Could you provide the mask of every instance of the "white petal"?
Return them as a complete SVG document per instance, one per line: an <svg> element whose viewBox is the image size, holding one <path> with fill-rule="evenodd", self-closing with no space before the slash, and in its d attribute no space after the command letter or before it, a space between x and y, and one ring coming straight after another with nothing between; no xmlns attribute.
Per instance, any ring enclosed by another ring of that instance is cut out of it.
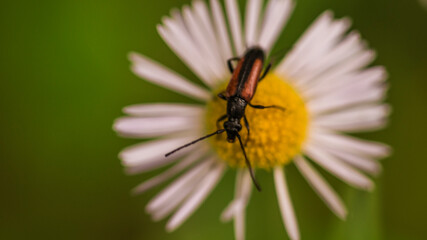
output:
<svg viewBox="0 0 427 240"><path fill-rule="evenodd" d="M235 239L238 240L244 240L245 238L245 211L238 211L235 216L234 223Z"/></svg>
<svg viewBox="0 0 427 240"><path fill-rule="evenodd" d="M262 7L262 1L260 0L249 0L246 5L245 26L245 36L247 47L255 46L256 42L256 37L258 33L258 23L260 11Z"/></svg>
<svg viewBox="0 0 427 240"><path fill-rule="evenodd" d="M380 173L382 169L381 165L375 160L364 157L354 154L343 151L340 151L340 150L333 147L327 147L326 145L323 149L334 156L343 161L356 168L371 174L376 175Z"/></svg>
<svg viewBox="0 0 427 240"><path fill-rule="evenodd" d="M213 22L215 26L217 35L219 39L220 45L220 50L222 54L222 59L229 59L233 56L229 40L229 37L221 5L219 4L218 0L210 0L210 4L212 12L213 20Z"/></svg>
<svg viewBox="0 0 427 240"><path fill-rule="evenodd" d="M348 74L356 71L361 69L365 67L375 59L376 53L372 50L365 50L349 58L344 61L339 62L339 64L336 64L332 67L328 68L322 73L310 79L301 79L302 84L307 85L306 89L310 89L312 82L322 82L331 81L331 79L337 79L344 78ZM323 59L319 59L316 61L324 61ZM309 69L305 71L310 71Z"/></svg>
<svg viewBox="0 0 427 240"><path fill-rule="evenodd" d="M170 138L146 142L129 147L123 150L118 156L122 159L122 163L132 171L145 171L153 169L167 164L172 162L191 151L196 147L196 145L185 148L166 158L165 154L172 150L185 144L197 138L197 136L190 136Z"/></svg>
<svg viewBox="0 0 427 240"><path fill-rule="evenodd" d="M241 184L237 190L238 198L236 198L236 202L234 212L234 220L235 236L236 240L245 240L245 229L246 209L252 190L252 180L249 172L246 168L239 171L243 171Z"/></svg>
<svg viewBox="0 0 427 240"><path fill-rule="evenodd" d="M172 116L190 116L194 117L201 116L204 112L202 105L190 104L166 103L152 103L148 104L140 104L128 106L123 109L123 112L130 115L145 117L151 117Z"/></svg>
<svg viewBox="0 0 427 240"><path fill-rule="evenodd" d="M303 158L303 157L299 156L295 158L295 163L297 167L302 174L309 183L321 198L332 211L340 218L345 219L347 215L347 211L341 199L337 194L331 187L317 171Z"/></svg>
<svg viewBox="0 0 427 240"><path fill-rule="evenodd" d="M290 0L276 1L278 0L270 0L267 6L264 16L263 24L262 25L261 32L259 36L258 44L265 50L267 54L270 52L272 47L279 36L286 23L290 16L294 8L294 3Z"/></svg>
<svg viewBox="0 0 427 240"><path fill-rule="evenodd" d="M348 73L348 74L331 79L323 79L326 81L319 81L313 82L313 87L309 88L304 92L304 96L308 99L319 97L324 95L328 95L346 88L361 85L368 85L372 86L380 84L388 77L387 73L384 67L380 66L376 66L356 72Z"/></svg>
<svg viewBox="0 0 427 240"><path fill-rule="evenodd" d="M241 203L235 200L237 199L233 199L227 206L223 211L221 214L220 218L222 222L228 222L233 219L234 215L235 216L237 205Z"/></svg>
<svg viewBox="0 0 427 240"><path fill-rule="evenodd" d="M371 141L363 140L345 135L337 134L325 131L311 131L310 139L320 145L333 147L340 150L359 155L363 156L367 156L380 158L385 157L389 155L391 150L389 146L381 143Z"/></svg>
<svg viewBox="0 0 427 240"><path fill-rule="evenodd" d="M367 87L359 88L355 88L352 90L344 91L317 99L308 103L309 112L313 115L317 115L322 114L357 105L373 103L382 101L385 97L387 86L382 85L382 86Z"/></svg>
<svg viewBox="0 0 427 240"><path fill-rule="evenodd" d="M222 162L220 162L212 169L194 190L194 192L169 220L166 226L168 231L172 231L179 227L200 205L211 192L218 182L222 176L224 172L225 168L225 164Z"/></svg>
<svg viewBox="0 0 427 240"><path fill-rule="evenodd" d="M233 40L236 56L241 56L244 52L244 45L242 37L242 29L240 17L240 13L238 8L236 0L226 0L225 2L227 15Z"/></svg>
<svg viewBox="0 0 427 240"><path fill-rule="evenodd" d="M221 214L221 221L227 222L233 218L237 213L241 211L245 211L245 209L249 201L252 190L252 180L249 173L248 169L240 169L237 171L236 178L235 195L233 200Z"/></svg>
<svg viewBox="0 0 427 240"><path fill-rule="evenodd" d="M237 199L240 197L242 188L241 189L242 183L243 172L244 173L240 168L238 171L237 169L235 184L234 198L228 205L224 210L221 215L220 219L224 222L228 222L229 221L234 217L236 206L238 203Z"/></svg>
<svg viewBox="0 0 427 240"><path fill-rule="evenodd" d="M205 63L212 71L214 79L218 80L223 78L226 71L225 66L221 58L219 53L219 49L215 49L215 38L211 39L208 32L203 24L203 20L198 18L195 12L186 5L183 9L183 16L189 31L194 41L193 43L194 51L199 52Z"/></svg>
<svg viewBox="0 0 427 240"><path fill-rule="evenodd" d="M173 197L168 200L167 203L160 207L156 209L151 213L153 221L158 221L162 220L168 216L178 208L180 204L185 201L186 198L191 195L192 192L197 185L197 182L201 181L203 178L203 176L199 174L199 178L195 179L195 181L190 183L190 182L180 189L180 191L176 193Z"/></svg>
<svg viewBox="0 0 427 240"><path fill-rule="evenodd" d="M205 101L209 100L211 96L208 91L192 83L178 74L154 61L147 58L146 57L136 53L132 53L128 56L132 63L132 71L138 76L158 85L165 87L196 99Z"/></svg>
<svg viewBox="0 0 427 240"><path fill-rule="evenodd" d="M336 96L341 96L344 94L351 94L357 91L364 91L367 89L373 88L377 86L384 85L384 81L387 77L387 73L383 67L372 67L374 68L360 70L356 71L346 72L342 72L338 74L334 74L326 78L319 77L313 82L312 87L308 88L304 91L308 93L313 92L318 95L310 96L309 101L318 101L318 99L335 97ZM313 90L315 88L320 88L320 92Z"/></svg>
<svg viewBox="0 0 427 240"><path fill-rule="evenodd" d="M199 31L199 27L195 20L191 11L188 6L183 7L184 16L182 16L184 26L178 22L166 17L163 18L163 23L165 27L158 26L159 33L164 35L169 38L170 43L168 42L171 46L177 45L173 48L179 57L184 60L191 69L209 86L215 85L217 75L215 67L211 63L212 58L207 58L205 50L201 45L200 38L202 34Z"/></svg>
<svg viewBox="0 0 427 240"><path fill-rule="evenodd" d="M133 195L134 194L140 194L166 181L170 179L183 170L194 163L199 160L206 154L208 150L208 146L207 145L203 145L200 149L191 153L182 160L172 167L160 174L140 184L132 190Z"/></svg>
<svg viewBox="0 0 427 240"><path fill-rule="evenodd" d="M369 84L369 93L365 94L366 90L366 86L361 86L358 81L349 81L346 79L353 79L358 77L360 70L368 65L375 57L375 52L371 50L366 50L365 44L360 38L359 34L355 32L351 33L346 36L346 32L350 25L349 19L333 20L331 12L326 12L316 20L282 62L276 69L278 73L286 77L296 85L302 93L305 98L309 100L315 114L319 112L333 110L351 105L380 100L384 96L385 88L380 86L376 88ZM324 96L321 100L317 98L313 100L313 96ZM373 128L377 123L371 123L368 128ZM345 91L339 90L343 86L348 86ZM346 96L350 94L350 98ZM321 95L318 93L325 93Z"/></svg>
<svg viewBox="0 0 427 240"><path fill-rule="evenodd" d="M186 29L182 29L182 27L176 20L175 22L169 19L165 18L164 21L166 28L158 24L157 29L159 34L168 45L176 54L207 86L213 87L214 83L214 76L211 69L206 64L206 63L197 50L194 50L194 45L189 37Z"/></svg>
<svg viewBox="0 0 427 240"><path fill-rule="evenodd" d="M171 10L171 14L170 14L172 18L175 22L177 24L181 27L179 28L186 28L186 25L179 9L177 9L175 8Z"/></svg>
<svg viewBox="0 0 427 240"><path fill-rule="evenodd" d="M204 29L207 31L209 37L207 39L210 43L209 49L214 53L217 58L219 62L218 63L221 67L217 70L222 73L228 73L228 71L225 60L226 58L222 57L221 50L223 46L221 45L221 41L217 40L217 35L214 29L214 25L211 19L211 16L207 6L205 2L203 1L195 1L193 2L196 13L203 24Z"/></svg>
<svg viewBox="0 0 427 240"><path fill-rule="evenodd" d="M165 201L155 209L152 210L153 220L157 221L163 219L170 214L183 202L187 201L186 199L190 197L194 194L194 189L198 187L200 183L206 179L206 175L212 171L212 162L217 161L216 156L211 156L208 160L204 160L210 162L211 162L209 168L204 169L198 173L196 177L186 181L181 187L176 189L175 193L171 194L169 199Z"/></svg>
<svg viewBox="0 0 427 240"><path fill-rule="evenodd" d="M365 105L359 106L328 114L327 113L323 115L317 117L313 117L313 121L312 126L315 127L322 128L339 131L362 131L371 130L383 127L386 123L387 119L386 118L390 112L390 106L386 104L373 104L369 105Z"/></svg>
<svg viewBox="0 0 427 240"><path fill-rule="evenodd" d="M286 56L278 65L276 68L276 72L282 75L287 76L292 78L292 72L294 68L298 65L302 65L307 59L303 58L304 54L303 54L306 49L311 45L313 41L317 39L317 36L327 28L330 24L332 20L332 14L330 11L326 11L315 20L314 22L306 31L291 50Z"/></svg>
<svg viewBox="0 0 427 240"><path fill-rule="evenodd" d="M375 84L381 82L384 78L384 70L380 68L374 68L367 70L362 69L372 62L376 56L375 52L366 48L366 44L361 39L357 32L345 34L350 25L349 19L333 20L330 11L320 16L277 68L277 72L294 83L307 101L312 115L317 115L355 105L368 103L383 100L386 92L386 86ZM384 121L380 120L366 122L358 125L349 123L342 126L335 126L334 130L349 131L361 131L378 129L384 125Z"/></svg>
<svg viewBox="0 0 427 240"><path fill-rule="evenodd" d="M317 61L306 67L310 67L310 71L304 71L298 76L308 82L314 80L318 81L317 77L329 69L337 65L363 50L364 50L364 45L361 44L360 34L356 32L352 32L347 36L338 44L327 52L325 52L323 57L321 61Z"/></svg>
<svg viewBox="0 0 427 240"><path fill-rule="evenodd" d="M342 35L350 26L350 21L347 19L340 19L342 20L333 21L318 32L316 36L314 36L306 47L306 48L302 50L299 57L300 59L291 70L289 74L291 76L299 79L299 83L303 84L308 82L305 78L301 78L305 72L310 71L313 66L319 61L322 61L322 58L328 54Z"/></svg>
<svg viewBox="0 0 427 240"><path fill-rule="evenodd" d="M352 186L366 190L372 190L374 186L373 182L367 177L344 163L338 160L334 157L332 155L328 154L319 147L313 144L308 144L305 149L306 153L311 159L336 176L340 179Z"/></svg>
<svg viewBox="0 0 427 240"><path fill-rule="evenodd" d="M124 136L131 137L145 138L163 136L171 134L176 133L187 131L197 131L202 132L202 125L199 118L191 117L183 117L178 116L174 117L123 117L116 120L114 124L114 130Z"/></svg>
<svg viewBox="0 0 427 240"><path fill-rule="evenodd" d="M331 124L331 126L324 127L320 127L316 125L313 124L313 128L318 128L330 130L339 131L350 133L362 132L375 131L382 129L387 126L388 120L386 119L378 119L374 120L367 120L360 122L350 122L335 124Z"/></svg>
<svg viewBox="0 0 427 240"><path fill-rule="evenodd" d="M160 211L164 208L169 205L177 199L183 200L194 188L209 170L212 166L213 162L213 157L203 161L196 166L185 173L167 187L161 192L154 197L146 206L146 211L153 214Z"/></svg>
<svg viewBox="0 0 427 240"><path fill-rule="evenodd" d="M283 168L280 166L274 168L274 178L276 190L277 195L283 221L288 234L291 240L299 240L300 236L298 228L298 224L295 216L291 200L289 195L284 172Z"/></svg>
<svg viewBox="0 0 427 240"><path fill-rule="evenodd" d="M190 183L189 183L184 187L179 192L174 195L174 197L168 200L167 204L166 204L160 208L157 209L151 213L152 215L152 220L155 221L160 221L166 218L167 217L178 208L181 203L190 195L194 188L197 184L194 182ZM196 180L198 181L202 180L203 176L201 176Z"/></svg>
<svg viewBox="0 0 427 240"><path fill-rule="evenodd" d="M234 218L234 231L236 240L245 240L245 209L248 202L252 187L252 181L248 171L244 169L240 169L237 171L236 178L235 197L234 199L223 212L221 215L221 221L226 222Z"/></svg>
<svg viewBox="0 0 427 240"><path fill-rule="evenodd" d="M351 122L351 123L356 122L360 122L368 120L373 120L382 119L388 116L391 110L390 106L387 104L374 104L372 105L368 105L351 108L329 114L326 114L318 117L314 120L316 125L323 126L322 124L328 125L335 124Z"/></svg>

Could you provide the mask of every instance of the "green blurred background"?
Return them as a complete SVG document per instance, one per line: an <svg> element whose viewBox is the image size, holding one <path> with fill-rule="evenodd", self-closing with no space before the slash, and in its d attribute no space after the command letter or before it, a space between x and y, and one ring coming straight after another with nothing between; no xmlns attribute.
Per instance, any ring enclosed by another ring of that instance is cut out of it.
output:
<svg viewBox="0 0 427 240"><path fill-rule="evenodd" d="M140 80L130 72L126 54L132 50L141 52L180 72L195 82L199 82L167 47L156 33L155 26L172 7L178 7L190 1L97 0L87 1L70 0L22 1L2 1L0 9L1 28L0 47L0 100L1 111L0 156L0 239L233 239L233 225L219 223L219 214L233 196L234 172L229 170L223 180L201 208L177 231L170 234L163 230L165 222L153 223L144 211L144 205L159 189L137 197L130 196L129 189L157 172L134 176L126 176L116 154L123 148L138 141L118 138L111 128L113 120L122 115L121 108L127 105L144 102L171 101L191 102L192 100ZM295 11L275 49L289 48L319 13L332 8L338 17L349 16L353 19L354 25L379 53L376 63L386 66L390 74L391 89L388 100L394 109L389 128L380 132L366 134L362 136L389 143L394 149L394 155L384 161L384 173L376 180L378 188L372 193L356 191L328 175L328 179L344 198L350 213L346 222L337 219L317 197L293 166L289 167L288 181L303 239L407 239L412 240L427 239L426 217L427 213L426 175L427 109L427 11L415 0L322 0L299 0ZM259 177L265 190L261 194L255 193L249 205L247 239L286 239L275 196L271 175L262 172Z"/></svg>

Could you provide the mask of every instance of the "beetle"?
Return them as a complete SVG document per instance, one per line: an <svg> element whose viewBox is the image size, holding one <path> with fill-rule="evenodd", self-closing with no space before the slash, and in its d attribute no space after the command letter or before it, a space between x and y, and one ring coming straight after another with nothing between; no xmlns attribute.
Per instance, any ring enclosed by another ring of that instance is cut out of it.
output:
<svg viewBox="0 0 427 240"><path fill-rule="evenodd" d="M240 144L245 160L247 166L254 184L259 191L261 191L260 186L256 180L254 174L251 164L245 152L245 146L250 137L250 133L249 122L245 115L245 110L248 105L253 108L257 109L276 108L281 110L285 110L282 107L274 105L267 106L251 104L251 101L255 94L258 83L265 78L271 67L271 63L267 66L263 73L265 55L264 51L259 47L250 47L241 58L237 57L232 58L227 61L228 68L232 74L231 79L225 91L216 95L221 99L227 101L227 106L226 113L217 120L217 126L218 130L212 133L195 140L176 149L166 154L165 157L166 157L182 149L212 136L227 132L227 142L234 143L236 138L237 138ZM239 133L242 128L241 121L242 117L247 131L247 137L244 145ZM234 69L233 65L233 61L239 61ZM220 123L225 120L226 120L223 124L223 128L220 130Z"/></svg>

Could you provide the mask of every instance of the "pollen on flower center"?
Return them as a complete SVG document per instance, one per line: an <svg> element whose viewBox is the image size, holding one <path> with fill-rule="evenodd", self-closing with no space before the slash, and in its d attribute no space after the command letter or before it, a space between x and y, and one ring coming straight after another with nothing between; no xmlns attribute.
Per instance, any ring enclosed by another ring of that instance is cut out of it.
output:
<svg viewBox="0 0 427 240"><path fill-rule="evenodd" d="M303 100L291 86L278 76L270 74L258 84L256 93L251 103L255 105L276 105L285 108L285 110L271 108L267 109L256 109L246 106L246 116L248 120L250 129L250 137L245 148L248 157L253 167L268 169L278 165L283 165L289 163L295 155L301 152L301 148L302 144L305 139L308 122L308 114ZM220 158L227 162L231 167L246 167L244 157L238 141L231 143L227 142L225 133L210 138L210 142ZM212 132L217 129L216 124L217 120L226 113L226 101L219 98L215 98L207 104L206 125L207 132ZM241 122L242 128L240 132L243 141L246 142L248 133L242 118ZM225 91L226 85L222 85L215 93Z"/></svg>

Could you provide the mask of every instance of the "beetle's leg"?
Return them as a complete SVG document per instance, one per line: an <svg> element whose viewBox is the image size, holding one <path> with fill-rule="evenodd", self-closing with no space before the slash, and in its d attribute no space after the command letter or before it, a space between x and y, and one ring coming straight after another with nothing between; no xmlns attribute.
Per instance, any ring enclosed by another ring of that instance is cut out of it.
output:
<svg viewBox="0 0 427 240"><path fill-rule="evenodd" d="M244 115L244 120L245 126L247 130L247 137L244 145L246 146L250 138L250 130L249 123L246 117L246 115Z"/></svg>
<svg viewBox="0 0 427 240"><path fill-rule="evenodd" d="M234 57L229 59L228 58L227 65L228 63L228 67L231 73L235 72L234 71L233 64L232 66L232 61L236 61L241 59L238 57Z"/></svg>
<svg viewBox="0 0 427 240"><path fill-rule="evenodd" d="M269 63L264 72L260 78L259 81L263 80L269 71L272 65L273 64Z"/></svg>
<svg viewBox="0 0 427 240"><path fill-rule="evenodd" d="M222 121L226 119L227 118L227 114L224 114L224 115L219 118L218 118L216 123L217 129L220 129L221 128L220 123Z"/></svg>
<svg viewBox="0 0 427 240"><path fill-rule="evenodd" d="M249 106L256 109L262 109L271 108L275 108L280 110L285 111L285 108L281 107L282 106L272 105L268 106L258 105L254 105L250 103L248 103Z"/></svg>
<svg viewBox="0 0 427 240"><path fill-rule="evenodd" d="M226 92L222 92L217 95L220 99L227 100L227 97L223 94Z"/></svg>

